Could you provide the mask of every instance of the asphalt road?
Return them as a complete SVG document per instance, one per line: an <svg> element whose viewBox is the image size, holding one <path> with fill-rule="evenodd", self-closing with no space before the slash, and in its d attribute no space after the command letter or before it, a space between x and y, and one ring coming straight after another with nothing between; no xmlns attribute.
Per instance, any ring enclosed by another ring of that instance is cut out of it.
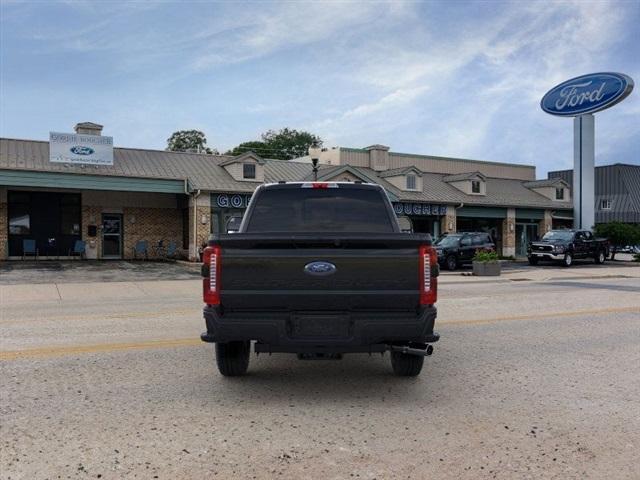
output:
<svg viewBox="0 0 640 480"><path fill-rule="evenodd" d="M199 343L200 320L197 281L193 290L173 288L175 295L145 286L146 296L129 295L61 301L3 303L1 314L0 479L91 478L303 478L316 479L479 478L638 479L640 441L640 278L580 278L578 269L573 279L493 283L443 284L440 293L438 330L442 336L420 377L413 379L393 377L387 356L352 355L340 361L299 361L290 355L252 356L249 376L235 379L222 378L215 369L212 346Z"/></svg>

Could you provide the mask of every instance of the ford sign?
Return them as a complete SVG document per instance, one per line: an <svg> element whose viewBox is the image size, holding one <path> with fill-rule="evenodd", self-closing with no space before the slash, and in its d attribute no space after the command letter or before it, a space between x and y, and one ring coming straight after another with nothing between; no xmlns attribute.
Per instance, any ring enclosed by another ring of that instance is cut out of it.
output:
<svg viewBox="0 0 640 480"><path fill-rule="evenodd" d="M315 261L308 264L304 266L304 272L310 275L319 276L325 276L330 275L336 272L336 266L330 262L320 261Z"/></svg>
<svg viewBox="0 0 640 480"><path fill-rule="evenodd" d="M541 109L550 114L560 116L577 116L596 112L611 107L626 98L632 91L634 84L633 80L628 76L620 73L603 72L580 76L564 82L549 90L541 100Z"/></svg>
<svg viewBox="0 0 640 480"><path fill-rule="evenodd" d="M91 155L95 153L95 151L93 148L85 146L74 146L70 148L71 153L78 155Z"/></svg>

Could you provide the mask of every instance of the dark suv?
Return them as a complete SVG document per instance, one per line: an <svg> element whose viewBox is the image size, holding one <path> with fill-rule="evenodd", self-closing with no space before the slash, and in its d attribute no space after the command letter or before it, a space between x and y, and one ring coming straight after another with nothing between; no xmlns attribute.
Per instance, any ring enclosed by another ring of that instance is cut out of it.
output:
<svg viewBox="0 0 640 480"><path fill-rule="evenodd" d="M477 250L490 251L495 251L495 244L488 233L480 232L462 233L448 234L439 238L435 244L438 257L438 261L441 266L450 270L454 270L459 266L466 264L470 264Z"/></svg>

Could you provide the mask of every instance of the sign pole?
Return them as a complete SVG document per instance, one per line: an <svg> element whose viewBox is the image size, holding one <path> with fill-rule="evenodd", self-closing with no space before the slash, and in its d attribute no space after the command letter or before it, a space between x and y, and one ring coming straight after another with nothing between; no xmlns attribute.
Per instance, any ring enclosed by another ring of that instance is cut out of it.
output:
<svg viewBox="0 0 640 480"><path fill-rule="evenodd" d="M594 174L595 158L594 138L595 134L595 123L593 114L587 114L574 117L574 164L573 185L574 229L591 229L595 224Z"/></svg>

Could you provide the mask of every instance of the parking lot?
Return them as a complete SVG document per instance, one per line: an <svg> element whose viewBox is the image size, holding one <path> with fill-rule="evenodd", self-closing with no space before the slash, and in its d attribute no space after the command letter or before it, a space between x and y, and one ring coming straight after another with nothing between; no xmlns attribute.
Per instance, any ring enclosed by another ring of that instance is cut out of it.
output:
<svg viewBox="0 0 640 480"><path fill-rule="evenodd" d="M1 479L82 478L333 478L337 479L434 478L637 478L637 452L640 445L640 294L640 267L624 262L599 266L588 263L567 269L510 264L501 277L488 279L444 273L440 280L438 329L442 337L420 378L410 379L392 376L388 356L351 355L340 361L300 361L291 355L253 356L247 377L226 379L217 374L211 346L201 343L200 280L190 267L143 264L77 267L74 274L40 273L33 269L2 271L0 285L2 343L0 347L2 436Z"/></svg>

